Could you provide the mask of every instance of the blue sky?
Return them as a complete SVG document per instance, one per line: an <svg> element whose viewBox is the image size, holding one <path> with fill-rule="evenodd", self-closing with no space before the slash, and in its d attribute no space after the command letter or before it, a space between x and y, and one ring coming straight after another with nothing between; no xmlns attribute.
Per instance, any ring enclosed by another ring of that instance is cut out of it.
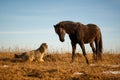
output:
<svg viewBox="0 0 120 80"><path fill-rule="evenodd" d="M51 51L71 51L71 46L70 41L67 35L66 35L65 39L67 40L63 43L60 42L58 37L54 31L53 25L57 24L58 22L67 20L80 22L84 24L93 23L99 26L101 29L103 37L104 49L108 51L112 49L113 50L120 50L120 1L118 0L0 0L0 47L9 48L9 47L14 49L15 47L21 48L34 49L38 48L41 43L44 42L48 43L50 52ZM87 48L87 51L91 51L90 47L87 45L84 46ZM80 53L81 51L79 45L77 49Z"/></svg>

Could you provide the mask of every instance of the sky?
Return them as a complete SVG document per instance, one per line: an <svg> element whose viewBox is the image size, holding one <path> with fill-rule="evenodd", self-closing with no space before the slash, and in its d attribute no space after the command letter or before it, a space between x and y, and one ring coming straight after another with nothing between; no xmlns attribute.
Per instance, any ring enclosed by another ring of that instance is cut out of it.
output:
<svg viewBox="0 0 120 80"><path fill-rule="evenodd" d="M5 49L9 48L12 49L10 50L19 48L20 49L34 49L38 48L41 44L41 43L46 42L48 45L48 50L53 52L56 51L60 52L65 51L71 51L71 43L69 39L68 35L66 35L65 40L65 42L60 42L58 37L54 30L53 26L61 21L71 21L80 22L84 24L92 23L97 25L100 27L102 34L104 51L120 51L120 0L0 0L0 49ZM86 51L92 51L88 43L84 46L86 47ZM77 44L77 51L81 53L81 48Z"/></svg>

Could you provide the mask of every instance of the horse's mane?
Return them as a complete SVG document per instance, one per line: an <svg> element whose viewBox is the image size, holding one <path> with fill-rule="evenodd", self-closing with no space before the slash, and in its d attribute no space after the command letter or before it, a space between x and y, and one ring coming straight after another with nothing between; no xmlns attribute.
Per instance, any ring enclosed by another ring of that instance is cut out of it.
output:
<svg viewBox="0 0 120 80"><path fill-rule="evenodd" d="M61 21L60 23L66 22L75 23L73 21Z"/></svg>
<svg viewBox="0 0 120 80"><path fill-rule="evenodd" d="M80 22L77 22L69 21L62 21L59 23L72 23L77 24L81 24L84 25Z"/></svg>

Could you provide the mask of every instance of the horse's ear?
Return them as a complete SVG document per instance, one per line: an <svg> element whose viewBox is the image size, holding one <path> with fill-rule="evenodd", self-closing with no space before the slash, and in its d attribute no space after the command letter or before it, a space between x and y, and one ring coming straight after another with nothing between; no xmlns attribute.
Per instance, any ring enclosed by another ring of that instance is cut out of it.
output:
<svg viewBox="0 0 120 80"><path fill-rule="evenodd" d="M55 29L56 26L57 25L53 25Z"/></svg>

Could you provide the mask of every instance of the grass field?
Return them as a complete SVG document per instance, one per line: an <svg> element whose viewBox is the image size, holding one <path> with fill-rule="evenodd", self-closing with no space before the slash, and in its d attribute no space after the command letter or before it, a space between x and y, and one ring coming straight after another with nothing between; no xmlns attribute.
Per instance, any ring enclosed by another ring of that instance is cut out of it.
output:
<svg viewBox="0 0 120 80"><path fill-rule="evenodd" d="M82 54L76 54L75 59L76 60L72 63L70 63L71 58L71 54L70 53L66 53L58 54L57 53L49 54L49 53L44 57L45 61L44 63L32 62L28 62L30 61L23 62L20 60L14 59L14 54L17 52L0 52L0 80L120 80L120 54L103 53L103 60L100 62L94 62L92 59L92 54L87 54L87 55L89 59L90 63L91 64L87 65L84 58Z"/></svg>

